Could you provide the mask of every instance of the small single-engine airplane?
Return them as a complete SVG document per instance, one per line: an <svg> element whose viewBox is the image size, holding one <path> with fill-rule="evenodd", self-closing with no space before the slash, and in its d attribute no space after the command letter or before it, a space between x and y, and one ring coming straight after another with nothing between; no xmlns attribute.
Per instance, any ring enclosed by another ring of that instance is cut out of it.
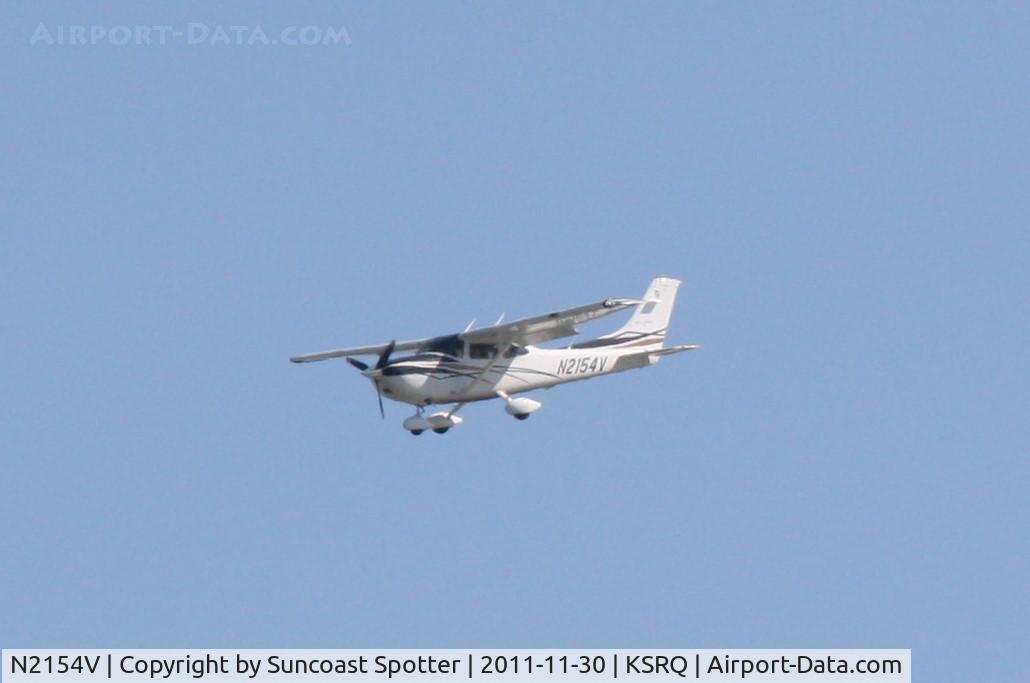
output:
<svg viewBox="0 0 1030 683"><path fill-rule="evenodd" d="M663 346L680 281L660 276L651 282L643 299L610 299L579 307L473 330L472 323L460 334L333 350L291 357L296 364L343 357L373 383L378 395L380 413L385 418L382 396L416 406L416 413L403 421L403 428L417 435L428 429L442 434L463 421L456 413L467 403L498 398L506 402L506 412L522 421L541 407L541 402L515 394L656 364L662 356L700 348L696 345ZM613 333L562 348L542 348L535 345L579 334L574 326L633 306L637 308L624 326ZM424 407L435 404L455 404L451 409L424 415ZM378 356L372 367L354 357ZM410 351L414 354L393 358L394 351Z"/></svg>

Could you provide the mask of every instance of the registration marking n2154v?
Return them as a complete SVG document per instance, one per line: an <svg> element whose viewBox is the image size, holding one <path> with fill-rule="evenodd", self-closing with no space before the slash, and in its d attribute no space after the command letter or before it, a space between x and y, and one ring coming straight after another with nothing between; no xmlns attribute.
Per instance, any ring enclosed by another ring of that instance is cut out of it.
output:
<svg viewBox="0 0 1030 683"><path fill-rule="evenodd" d="M564 359L559 361L556 374L561 375L593 374L595 373L604 372L608 359L603 357L592 356Z"/></svg>

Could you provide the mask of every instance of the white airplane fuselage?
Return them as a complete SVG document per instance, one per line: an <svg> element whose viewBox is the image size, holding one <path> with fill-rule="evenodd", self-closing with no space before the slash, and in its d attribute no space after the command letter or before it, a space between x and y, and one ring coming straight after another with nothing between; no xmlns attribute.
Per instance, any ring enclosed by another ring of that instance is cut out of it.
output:
<svg viewBox="0 0 1030 683"><path fill-rule="evenodd" d="M645 366L657 361L642 348L613 350L597 349L554 349L529 346L517 348L517 354L510 357L474 359L446 355L441 353L426 353L394 360L371 376L378 381L384 396L393 400L420 406L434 404L461 403L492 399L504 394L510 395Z"/></svg>

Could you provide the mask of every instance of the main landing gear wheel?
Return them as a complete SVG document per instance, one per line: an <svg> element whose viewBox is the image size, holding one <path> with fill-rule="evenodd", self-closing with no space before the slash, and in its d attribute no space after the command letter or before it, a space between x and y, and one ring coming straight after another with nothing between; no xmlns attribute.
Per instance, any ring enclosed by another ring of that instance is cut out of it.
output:
<svg viewBox="0 0 1030 683"><path fill-rule="evenodd" d="M538 401L527 397L512 398L505 393L498 391L497 395L505 401L505 412L518 420L523 421L540 408L542 404Z"/></svg>
<svg viewBox="0 0 1030 683"><path fill-rule="evenodd" d="M421 406L416 409L416 414L405 419L403 423L404 429L416 436L430 429L436 434L443 434L462 422L462 418L454 414L455 410L449 411L441 411L425 417Z"/></svg>

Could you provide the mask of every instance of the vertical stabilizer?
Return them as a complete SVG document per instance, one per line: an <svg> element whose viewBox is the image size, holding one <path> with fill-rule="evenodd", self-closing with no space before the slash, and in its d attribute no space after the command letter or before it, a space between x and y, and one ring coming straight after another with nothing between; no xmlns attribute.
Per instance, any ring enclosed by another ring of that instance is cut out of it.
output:
<svg viewBox="0 0 1030 683"><path fill-rule="evenodd" d="M662 348L681 280L659 276L651 282L642 298L643 302L637 306L628 322L619 330L594 340L574 345L574 348L593 348L597 347L616 348L637 348L644 350Z"/></svg>

